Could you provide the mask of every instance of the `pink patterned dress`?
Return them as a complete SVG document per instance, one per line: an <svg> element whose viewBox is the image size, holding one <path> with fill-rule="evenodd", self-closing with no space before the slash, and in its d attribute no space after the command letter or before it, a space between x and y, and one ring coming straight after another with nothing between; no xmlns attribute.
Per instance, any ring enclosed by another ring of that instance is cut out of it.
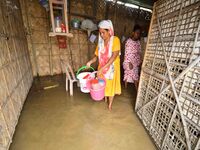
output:
<svg viewBox="0 0 200 150"><path fill-rule="evenodd" d="M124 81L126 81L130 83L134 83L135 80L139 81L139 69L141 62L141 48L140 41L135 41L130 38L129 38L126 43L125 46L125 53L123 65L124 71ZM129 66L129 62L133 65L133 69L130 69Z"/></svg>

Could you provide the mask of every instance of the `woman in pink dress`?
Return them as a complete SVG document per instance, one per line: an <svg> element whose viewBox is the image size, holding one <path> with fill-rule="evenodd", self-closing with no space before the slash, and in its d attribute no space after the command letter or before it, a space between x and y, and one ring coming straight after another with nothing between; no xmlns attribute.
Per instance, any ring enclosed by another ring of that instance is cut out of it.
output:
<svg viewBox="0 0 200 150"><path fill-rule="evenodd" d="M125 46L125 53L123 65L124 71L124 78L125 86L127 89L127 84L130 83L134 83L136 89L138 88L139 76L139 71L141 63L141 47L139 39L140 37L140 27L137 25L136 25L133 30L133 32L132 37L127 40Z"/></svg>

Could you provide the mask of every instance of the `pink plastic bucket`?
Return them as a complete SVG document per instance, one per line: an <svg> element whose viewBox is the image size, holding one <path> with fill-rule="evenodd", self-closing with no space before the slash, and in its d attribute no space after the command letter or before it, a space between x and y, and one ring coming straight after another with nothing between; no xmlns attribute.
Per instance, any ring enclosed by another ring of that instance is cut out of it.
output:
<svg viewBox="0 0 200 150"><path fill-rule="evenodd" d="M104 79L101 80L104 80L105 83L104 86L103 86L99 89L95 90L91 88L90 89L90 94L93 100L95 101L99 101L103 100L103 99L105 95L105 87L106 83Z"/></svg>

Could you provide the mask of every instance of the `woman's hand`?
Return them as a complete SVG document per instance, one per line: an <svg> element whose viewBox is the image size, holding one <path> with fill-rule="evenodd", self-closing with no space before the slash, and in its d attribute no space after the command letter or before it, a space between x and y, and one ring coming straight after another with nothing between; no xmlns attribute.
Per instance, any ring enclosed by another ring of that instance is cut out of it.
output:
<svg viewBox="0 0 200 150"><path fill-rule="evenodd" d="M90 60L89 62L87 62L86 66L89 68L91 65L92 64Z"/></svg>
<svg viewBox="0 0 200 150"><path fill-rule="evenodd" d="M133 68L132 62L131 64L129 61L129 69L132 70Z"/></svg>
<svg viewBox="0 0 200 150"><path fill-rule="evenodd" d="M92 65L91 64L97 61L97 56L94 56L89 62L88 61L86 65L88 68Z"/></svg>
<svg viewBox="0 0 200 150"><path fill-rule="evenodd" d="M97 73L97 77L101 77L103 74L102 75L103 68L99 69Z"/></svg>

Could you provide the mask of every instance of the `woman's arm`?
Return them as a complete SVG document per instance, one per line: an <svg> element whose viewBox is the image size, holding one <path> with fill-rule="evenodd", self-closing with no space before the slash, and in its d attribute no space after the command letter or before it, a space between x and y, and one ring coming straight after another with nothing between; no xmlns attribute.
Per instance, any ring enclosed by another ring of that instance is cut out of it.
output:
<svg viewBox="0 0 200 150"><path fill-rule="evenodd" d="M91 64L97 61L97 56L95 56L88 62L87 62L86 66L89 67L91 66Z"/></svg>
<svg viewBox="0 0 200 150"><path fill-rule="evenodd" d="M103 70L111 65L115 60L119 54L119 51L114 51L116 52L112 52L112 56L111 57L108 61L106 65L99 69L98 74L99 75L101 75Z"/></svg>

